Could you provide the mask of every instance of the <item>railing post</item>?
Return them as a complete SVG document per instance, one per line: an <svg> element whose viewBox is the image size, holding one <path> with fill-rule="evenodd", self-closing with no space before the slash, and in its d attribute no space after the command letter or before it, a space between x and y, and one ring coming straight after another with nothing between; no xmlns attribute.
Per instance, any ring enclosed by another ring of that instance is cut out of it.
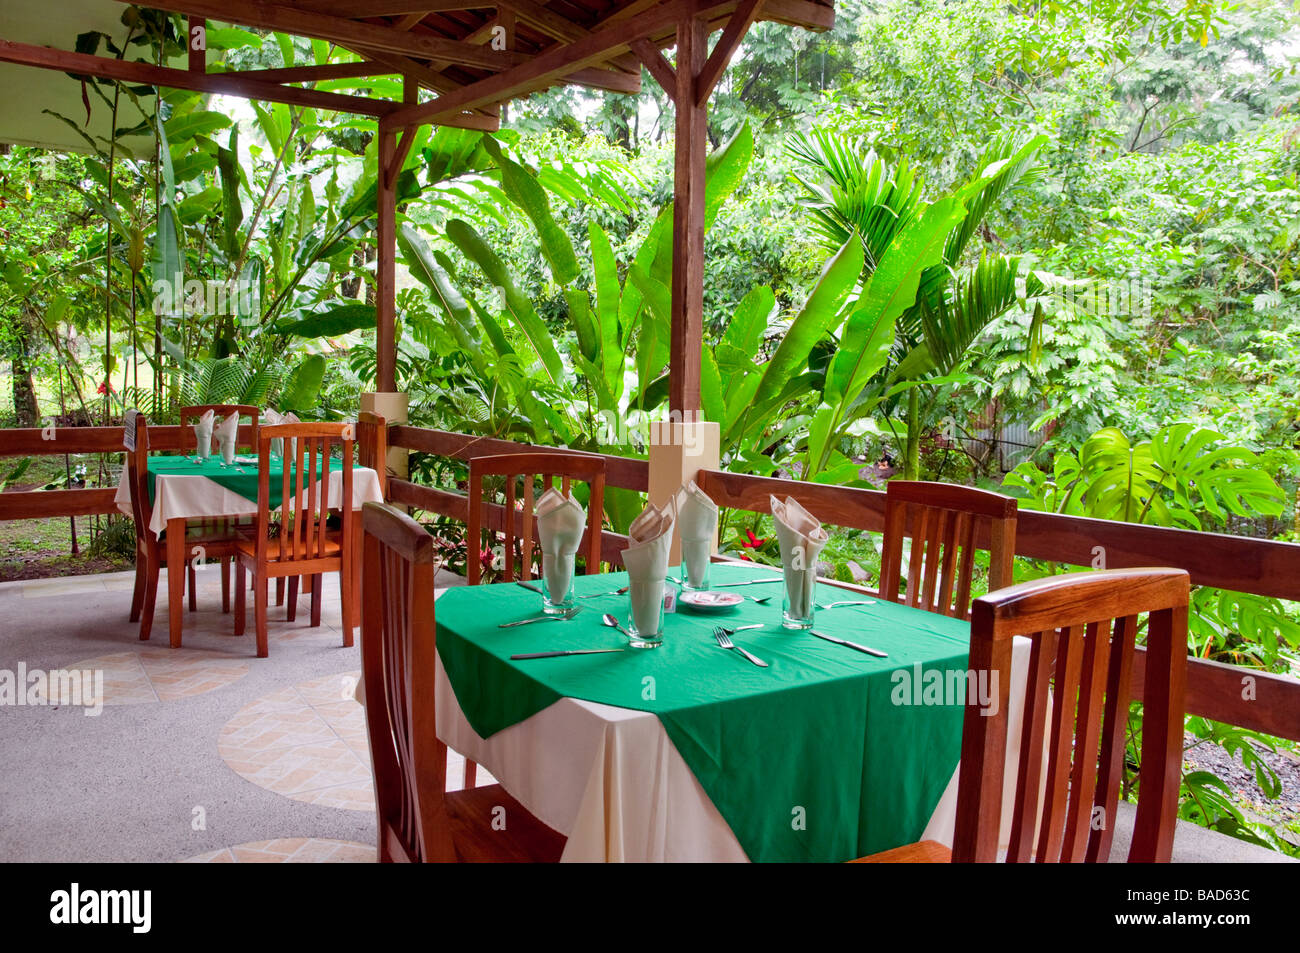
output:
<svg viewBox="0 0 1300 953"><path fill-rule="evenodd" d="M388 424L406 424L409 419L409 396L401 392L377 392L361 394L360 411L373 413L383 417ZM409 476L408 451L403 448L389 445L387 452L387 470L392 477L405 480Z"/></svg>
<svg viewBox="0 0 1300 953"><path fill-rule="evenodd" d="M699 413L687 411L679 415L673 412L669 421L652 423L650 430L648 494L650 502L663 507L684 482L695 479L701 469L718 469L720 462L720 428L719 423L701 420ZM670 564L676 564L680 558L680 536L675 531L670 554Z"/></svg>

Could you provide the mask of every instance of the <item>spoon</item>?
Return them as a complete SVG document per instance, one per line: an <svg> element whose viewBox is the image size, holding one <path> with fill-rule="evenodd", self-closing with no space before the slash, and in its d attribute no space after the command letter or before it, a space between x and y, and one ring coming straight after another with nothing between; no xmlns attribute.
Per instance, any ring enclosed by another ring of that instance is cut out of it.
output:
<svg viewBox="0 0 1300 953"><path fill-rule="evenodd" d="M602 622L605 626L614 627L630 639L632 636L619 622L617 618L611 614L607 613L602 616Z"/></svg>
<svg viewBox="0 0 1300 953"><path fill-rule="evenodd" d="M765 605L773 598L772 594L767 596L761 597L747 596L747 598L752 599L756 604Z"/></svg>

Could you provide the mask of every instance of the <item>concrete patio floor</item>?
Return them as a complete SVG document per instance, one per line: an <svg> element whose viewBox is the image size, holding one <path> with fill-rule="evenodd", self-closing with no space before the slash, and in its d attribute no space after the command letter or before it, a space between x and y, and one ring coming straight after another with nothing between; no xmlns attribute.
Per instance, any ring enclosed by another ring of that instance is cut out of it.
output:
<svg viewBox="0 0 1300 953"><path fill-rule="evenodd" d="M48 692L0 706L0 748L7 756L0 777L0 861L366 862L374 860L374 808L363 710L351 697L360 666L359 650L342 646L337 576L327 576L321 627L309 628L308 596L300 597L297 622L285 622L283 607L271 607L269 659L255 659L252 631L233 636L233 617L220 612L220 572L213 566L199 573L199 611L185 614L184 646L176 651L167 646L165 584L161 586L153 639L140 643L137 625L128 622L133 573L0 583L0 673L76 671L102 676L102 711L70 704L52 705ZM1174 861L1285 862L1287 857L1193 825L1179 823ZM1122 860L1131 830L1132 808L1122 804L1112 860ZM448 788L461 786L463 759L450 754ZM464 580L441 572L439 590Z"/></svg>

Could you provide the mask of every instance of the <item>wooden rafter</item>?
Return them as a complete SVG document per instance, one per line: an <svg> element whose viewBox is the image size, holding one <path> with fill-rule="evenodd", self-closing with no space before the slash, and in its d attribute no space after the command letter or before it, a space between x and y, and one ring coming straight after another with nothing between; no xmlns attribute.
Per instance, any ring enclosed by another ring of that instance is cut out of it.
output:
<svg viewBox="0 0 1300 953"><path fill-rule="evenodd" d="M670 0L636 16L610 24L605 23L576 42L552 47L520 65L438 97L432 102L399 110L390 117L393 125L414 125L429 122L441 122L441 116L458 113L480 106L512 99L523 92L552 84L562 76L607 60L612 53L627 51L630 43L676 27L677 22L733 5L735 0Z"/></svg>
<svg viewBox="0 0 1300 953"><path fill-rule="evenodd" d="M227 71L228 74L265 82L271 82L279 84L392 75L400 74L400 70L375 62L363 61L357 62L251 70Z"/></svg>
<svg viewBox="0 0 1300 953"><path fill-rule="evenodd" d="M741 0L724 29L698 76L694 93L695 103L702 106L706 103L735 51L754 22L763 6L763 0Z"/></svg>
<svg viewBox="0 0 1300 953"><path fill-rule="evenodd" d="M151 7L181 14L199 16L354 46L360 46L491 70L500 70L526 61L527 57L517 53L487 49L425 32L403 31L394 28L255 0L148 0ZM133 0L116 0L127 4Z"/></svg>
<svg viewBox="0 0 1300 953"><path fill-rule="evenodd" d="M491 1L475 3L470 0L300 0L293 5L296 9L332 16L355 18L365 18L437 13L491 7Z"/></svg>
<svg viewBox="0 0 1300 953"><path fill-rule="evenodd" d="M247 98L381 117L402 107L391 101L279 85L234 73L205 73L59 50L0 39L0 61L55 70L73 74L105 78L145 85L241 96Z"/></svg>

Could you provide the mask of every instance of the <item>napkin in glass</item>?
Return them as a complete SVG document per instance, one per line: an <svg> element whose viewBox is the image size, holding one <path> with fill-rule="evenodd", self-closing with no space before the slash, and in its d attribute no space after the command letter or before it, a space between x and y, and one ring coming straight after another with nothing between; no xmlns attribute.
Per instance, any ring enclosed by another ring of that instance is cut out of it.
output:
<svg viewBox="0 0 1300 953"><path fill-rule="evenodd" d="M211 447L215 415L213 410L207 410L202 414L197 423L193 425L196 435L196 455L204 460L211 455Z"/></svg>
<svg viewBox="0 0 1300 953"><path fill-rule="evenodd" d="M650 503L629 527L629 546L622 552L624 564L629 576L632 619L638 633L653 634L658 632L667 574L671 542L675 520L675 501L661 509Z"/></svg>
<svg viewBox="0 0 1300 953"><path fill-rule="evenodd" d="M282 415L273 408L268 408L263 415L263 423L272 426L300 422L299 418L292 412ZM271 452L282 459L286 459L283 438L274 438L271 442ZM293 457L296 450L296 439L290 439L289 457Z"/></svg>
<svg viewBox="0 0 1300 953"><path fill-rule="evenodd" d="M686 569L686 582L690 587L698 589L707 577L707 572L718 530L718 507L697 485L693 480L688 480L675 495L675 505L681 542L682 559Z"/></svg>
<svg viewBox="0 0 1300 953"><path fill-rule="evenodd" d="M791 615L800 618L809 618L814 604L817 558L830 537L817 519L807 512L792 496L783 502L773 495L770 499L771 510L774 517Z"/></svg>
<svg viewBox="0 0 1300 953"><path fill-rule="evenodd" d="M229 465L233 463L235 455L239 424L239 416L237 412L224 419L215 429L215 436L217 440L221 456L225 464Z"/></svg>
<svg viewBox="0 0 1300 953"><path fill-rule="evenodd" d="M579 548L586 524L586 512L571 493L567 495L549 486L536 503L534 508L538 525L538 539L542 554L542 571L543 579L552 603L563 604L569 591L574 571L573 556Z"/></svg>

